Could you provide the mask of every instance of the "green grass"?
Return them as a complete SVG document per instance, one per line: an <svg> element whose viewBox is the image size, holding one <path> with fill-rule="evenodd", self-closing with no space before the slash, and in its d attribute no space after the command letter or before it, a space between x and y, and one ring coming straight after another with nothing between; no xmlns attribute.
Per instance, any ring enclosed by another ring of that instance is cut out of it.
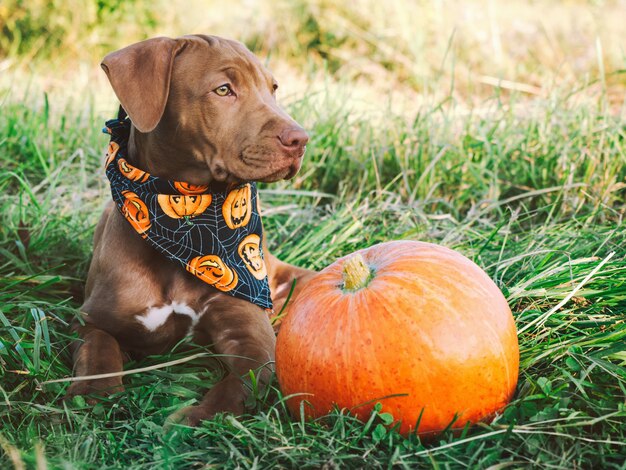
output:
<svg viewBox="0 0 626 470"><path fill-rule="evenodd" d="M592 106L577 106L575 98L556 94L545 100L517 104L514 95L504 106L497 97L484 103L484 113L463 114L453 102L426 104L413 119L375 116L352 111L346 98L293 101L290 111L313 133L305 165L295 181L263 187L265 225L273 252L287 261L318 269L358 248L388 240L408 238L436 242L458 250L481 265L505 293L517 321L521 352L521 373L514 400L494 422L467 429L458 437L446 432L428 444L383 428L387 416L374 413L367 423L358 422L341 409L314 423L291 420L275 384L267 395L254 397L251 412L242 417L223 416L196 429L180 427L166 434L162 427L167 416L178 408L196 402L222 371L205 357L125 377L127 391L93 407L78 398L68 404L61 401L68 383L42 383L71 376L68 323L78 313L91 247L91 235L109 191L100 165L106 140L99 130L105 115L97 115L90 105L66 104L63 97L32 97L20 103L5 96L0 112L0 467L99 468L269 468L401 467L408 468L494 468L534 466L544 468L626 468L626 231L624 225L626 190L626 130L621 119L609 113L601 95ZM130 370L182 359L206 350L182 346L174 352L127 365Z"/></svg>

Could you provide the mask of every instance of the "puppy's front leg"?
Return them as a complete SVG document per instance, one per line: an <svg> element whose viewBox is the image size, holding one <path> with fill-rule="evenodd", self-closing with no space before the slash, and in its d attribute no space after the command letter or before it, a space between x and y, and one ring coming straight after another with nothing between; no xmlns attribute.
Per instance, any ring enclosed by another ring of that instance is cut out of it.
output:
<svg viewBox="0 0 626 470"><path fill-rule="evenodd" d="M266 265L268 268L268 275L274 308L276 312L280 312L291 291L294 280L296 283L295 288L290 298L290 303L294 300L302 289L318 272L291 265L280 260L268 252L266 253Z"/></svg>
<svg viewBox="0 0 626 470"><path fill-rule="evenodd" d="M174 419L178 422L182 417L189 425L196 426L203 420L210 419L220 412L229 412L238 415L244 413L244 403L250 392L242 379L248 375L250 370L258 370L256 377L261 388L267 385L272 375L275 349L275 336L267 314L261 308L246 301L221 295L212 300L208 311L203 316L197 326L196 342L210 342L214 352L224 356L219 358L227 367L229 371L228 375L209 390L198 405L185 408L176 413Z"/></svg>
<svg viewBox="0 0 626 470"><path fill-rule="evenodd" d="M81 325L75 324L72 329L79 334L80 340L76 341L72 346L74 350L74 373L76 377L120 372L123 370L124 356L117 340L108 333L91 325ZM74 396L91 394L106 395L123 390L121 375L109 378L84 380L73 382L66 392L66 399Z"/></svg>

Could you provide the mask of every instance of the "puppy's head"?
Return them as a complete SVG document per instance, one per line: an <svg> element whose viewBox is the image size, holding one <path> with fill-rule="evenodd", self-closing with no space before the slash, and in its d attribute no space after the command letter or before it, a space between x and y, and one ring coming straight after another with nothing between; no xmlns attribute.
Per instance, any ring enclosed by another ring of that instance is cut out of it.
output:
<svg viewBox="0 0 626 470"><path fill-rule="evenodd" d="M138 43L107 55L101 63L116 94L140 136L170 151L167 161L151 162L151 167L186 168L186 173L208 175L209 179L226 182L255 181L269 182L293 177L299 169L308 139L306 132L277 105L275 94L278 84L272 75L242 43L211 36L193 35L176 39L156 38Z"/></svg>

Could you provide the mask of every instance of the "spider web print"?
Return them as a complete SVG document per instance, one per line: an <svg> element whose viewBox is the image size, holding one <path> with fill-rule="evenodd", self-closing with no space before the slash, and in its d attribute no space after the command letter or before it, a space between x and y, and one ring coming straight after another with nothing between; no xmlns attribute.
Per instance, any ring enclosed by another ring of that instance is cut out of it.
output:
<svg viewBox="0 0 626 470"><path fill-rule="evenodd" d="M190 272L197 272L189 267L197 257L217 256L223 263L223 273L232 270L236 275L236 285L225 287L218 283L218 287L213 286L210 280L201 275L196 276L222 292L248 301L266 309L273 309L267 275L260 280L251 273L251 261L246 262L239 253L240 246L249 235L258 242L254 247L262 261L262 223L257 208L257 189L253 182L219 190L188 185L194 192L183 191L176 185L185 184L159 178L128 165L132 170L127 177L120 169L120 159L124 165L131 122L127 119L119 118L107 121L103 132L112 135L107 156L106 173L111 185L112 196L118 208L135 230L154 248L168 258L177 262ZM202 201L198 198L210 196L210 204L200 213L192 212L192 216L179 216L175 213L176 218L166 214L159 200L159 195L183 196L193 201ZM233 228L228 226L222 207L232 191L244 192L246 220L237 220ZM129 207L140 212L141 218L128 215Z"/></svg>

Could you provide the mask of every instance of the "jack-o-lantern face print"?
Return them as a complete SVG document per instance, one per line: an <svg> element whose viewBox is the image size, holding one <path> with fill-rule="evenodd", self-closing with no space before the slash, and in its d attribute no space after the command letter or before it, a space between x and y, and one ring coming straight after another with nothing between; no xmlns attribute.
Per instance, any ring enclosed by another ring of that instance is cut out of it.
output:
<svg viewBox="0 0 626 470"><path fill-rule="evenodd" d="M234 229L246 226L249 223L252 211L251 202L251 188L249 183L244 186L231 190L227 196L222 207L223 217L227 226L231 229Z"/></svg>
<svg viewBox="0 0 626 470"><path fill-rule="evenodd" d="M140 234L144 235L151 225L147 206L136 194L130 191L123 191L122 193L125 199L122 206L122 213L136 231Z"/></svg>
<svg viewBox="0 0 626 470"><path fill-rule="evenodd" d="M243 239L238 248L238 253L244 262L247 268L256 279L261 280L265 278L267 274L266 267L260 251L260 237L255 234L250 234Z"/></svg>
<svg viewBox="0 0 626 470"><path fill-rule="evenodd" d="M120 158L118 162L118 167L121 173L127 178L133 181L136 181L140 183L143 183L148 180L149 176L148 173L133 166L128 163L124 158Z"/></svg>
<svg viewBox="0 0 626 470"><path fill-rule="evenodd" d="M204 185L195 185L190 183L182 182L174 182L174 186L179 193L185 195L195 195L204 193L208 190L208 186Z"/></svg>
<svg viewBox="0 0 626 470"><path fill-rule="evenodd" d="M205 256L199 256L192 259L188 263L186 269L191 273L207 283L224 292L232 290L237 285L238 281L237 272L225 265L221 258L215 255L207 255Z"/></svg>
<svg viewBox="0 0 626 470"><path fill-rule="evenodd" d="M203 213L211 203L213 197L209 194L203 195L191 195L187 196L181 195L169 195L159 194L156 199L164 213L170 217L176 219L184 217L194 217Z"/></svg>
<svg viewBox="0 0 626 470"><path fill-rule="evenodd" d="M109 142L107 150L105 156L105 167L109 167L108 166L113 160L117 154L119 150L119 146L120 145L115 142L111 141L112 142Z"/></svg>

